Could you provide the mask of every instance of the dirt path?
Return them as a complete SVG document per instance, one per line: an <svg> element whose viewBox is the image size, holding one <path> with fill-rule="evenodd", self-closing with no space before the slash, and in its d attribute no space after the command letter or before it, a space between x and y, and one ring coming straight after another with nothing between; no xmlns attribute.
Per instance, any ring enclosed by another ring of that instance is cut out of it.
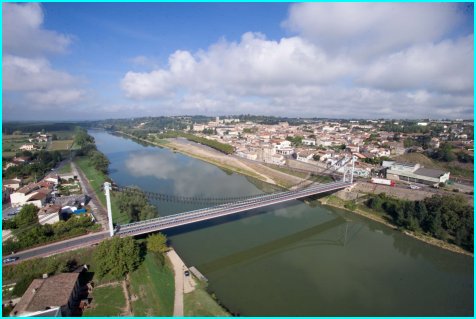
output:
<svg viewBox="0 0 476 319"><path fill-rule="evenodd" d="M129 291L128 290L128 286L129 274L128 274L125 281L124 279L122 282L122 286L126 302L126 306L123 312L123 316L133 316L131 307Z"/></svg>
<svg viewBox="0 0 476 319"><path fill-rule="evenodd" d="M183 295L184 293L184 282L183 278L184 266L182 262L174 250L170 250L167 254L174 268L175 288L174 308L173 315L175 317L183 317L184 315Z"/></svg>

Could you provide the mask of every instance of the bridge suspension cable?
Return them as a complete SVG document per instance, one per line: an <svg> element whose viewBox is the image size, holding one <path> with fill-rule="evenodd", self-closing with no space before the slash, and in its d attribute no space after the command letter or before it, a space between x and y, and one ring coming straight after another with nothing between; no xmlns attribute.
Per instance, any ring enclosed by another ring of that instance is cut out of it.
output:
<svg viewBox="0 0 476 319"><path fill-rule="evenodd" d="M207 204L211 203L213 204L228 203L258 198L264 195L271 195L281 193L282 190L265 194L257 194L232 197L217 197L183 196L160 193L147 191L143 191L134 187L112 185L112 190L118 192L142 193L149 199L168 202L185 203L194 204L192 203ZM333 171L336 171L336 167L340 168L347 164L353 158L343 157L335 163L319 173L319 175L326 174ZM312 172L308 178L292 186L293 189L305 189L313 185L311 178L312 176ZM305 187L298 187L302 185Z"/></svg>

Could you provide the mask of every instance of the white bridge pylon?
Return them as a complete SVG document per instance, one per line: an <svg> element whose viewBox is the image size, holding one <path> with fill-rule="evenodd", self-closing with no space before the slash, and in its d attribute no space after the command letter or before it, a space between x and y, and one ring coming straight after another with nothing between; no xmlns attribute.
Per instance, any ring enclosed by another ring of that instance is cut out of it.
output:
<svg viewBox="0 0 476 319"><path fill-rule="evenodd" d="M104 188L106 199L107 209L108 217L108 221L109 231L111 238L114 234L114 231L112 215L111 203L110 196L110 192L112 188L111 185L111 183L107 182L105 182L104 184Z"/></svg>

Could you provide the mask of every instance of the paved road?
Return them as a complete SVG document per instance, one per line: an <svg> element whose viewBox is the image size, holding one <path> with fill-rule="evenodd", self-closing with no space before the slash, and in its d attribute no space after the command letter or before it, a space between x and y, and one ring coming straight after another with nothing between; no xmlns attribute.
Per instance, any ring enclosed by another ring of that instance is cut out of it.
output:
<svg viewBox="0 0 476 319"><path fill-rule="evenodd" d="M100 242L110 236L108 231L102 231L100 232L86 235L63 241L57 242L47 245L27 250L21 251L17 253L12 255L7 255L10 257L20 257L15 263L28 259L40 257L44 257L89 246ZM5 254L4 258L7 257Z"/></svg>
<svg viewBox="0 0 476 319"><path fill-rule="evenodd" d="M101 204L94 190L90 184L88 180L82 171L77 166L74 162L71 163L73 172L78 178L82 188L83 192L88 195L91 199L89 204L92 209L94 218L95 218L97 223L100 223L103 229L108 229L108 225L107 212Z"/></svg>

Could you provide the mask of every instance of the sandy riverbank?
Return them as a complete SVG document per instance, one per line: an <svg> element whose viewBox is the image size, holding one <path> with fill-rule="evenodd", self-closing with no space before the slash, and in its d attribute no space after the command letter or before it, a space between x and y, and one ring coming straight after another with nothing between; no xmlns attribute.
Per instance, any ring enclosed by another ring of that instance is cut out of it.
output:
<svg viewBox="0 0 476 319"><path fill-rule="evenodd" d="M474 255L460 247L446 242L426 235L420 234L415 233L408 230L402 230L402 233L413 238L424 242L431 245L444 249L457 253L467 255L473 257ZM343 203L339 203L334 201L329 201L332 195L328 196L318 199L321 204L345 210L359 215L375 221L395 230L398 230L398 227L384 219L383 217L364 211L358 208L352 210L345 208Z"/></svg>
<svg viewBox="0 0 476 319"><path fill-rule="evenodd" d="M172 150L209 163L225 169L229 170L258 179L267 183L279 186L285 188L290 188L294 185L298 184L306 180L299 177L287 174L271 168L257 162L252 162L229 155L224 154L208 147L192 142L186 140L166 139L161 143L139 138L123 132L119 131L117 133L154 145L168 148Z"/></svg>

